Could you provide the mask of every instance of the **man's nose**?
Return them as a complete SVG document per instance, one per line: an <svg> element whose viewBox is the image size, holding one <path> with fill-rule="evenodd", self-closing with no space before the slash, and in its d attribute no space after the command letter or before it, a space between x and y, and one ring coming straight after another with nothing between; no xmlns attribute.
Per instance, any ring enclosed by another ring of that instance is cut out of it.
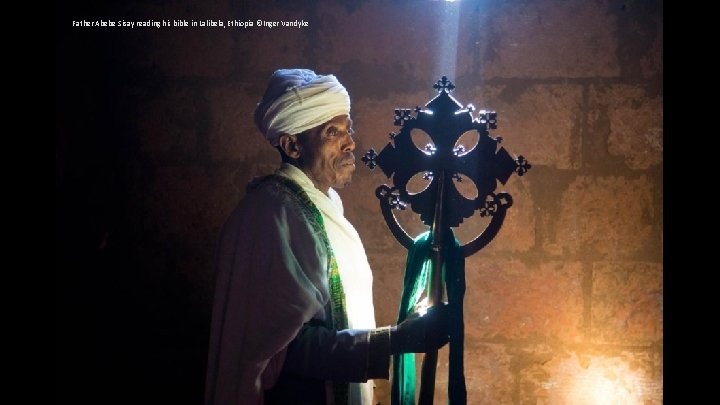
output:
<svg viewBox="0 0 720 405"><path fill-rule="evenodd" d="M350 152L354 151L356 145L353 138L350 134L346 134L346 138L343 144L343 151L346 152Z"/></svg>

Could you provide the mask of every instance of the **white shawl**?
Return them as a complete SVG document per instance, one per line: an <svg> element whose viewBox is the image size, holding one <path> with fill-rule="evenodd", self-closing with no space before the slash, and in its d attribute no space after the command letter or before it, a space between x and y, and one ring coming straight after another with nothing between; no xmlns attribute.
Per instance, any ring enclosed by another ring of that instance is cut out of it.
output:
<svg viewBox="0 0 720 405"><path fill-rule="evenodd" d="M297 207L284 201L282 195L274 196L269 192L248 194L225 224L218 246L216 284L213 307L206 384L205 404L262 405L264 390L273 386L285 361L285 350L304 322L323 310L329 298L327 273L316 269L326 269L327 259L323 245L311 224L304 220ZM334 189L327 190L331 198L319 191L302 171L290 165L283 165L276 173L290 178L301 186L323 215L326 232L336 257L345 294L349 327L357 329L375 329L374 309L372 299L372 276L364 249L356 231L343 215L342 203ZM350 405L372 405L372 380L366 383L350 385ZM258 231L269 227L277 227L276 233Z"/></svg>
<svg viewBox="0 0 720 405"><path fill-rule="evenodd" d="M328 192L329 196L318 190L304 172L290 164L283 164L276 173L290 178L301 186L318 209L323 215L326 232L336 258L345 294L349 328L354 329L372 329L376 327L373 302L372 287L372 274L363 245L355 228L345 217L341 198L334 189L329 188ZM361 384L350 384L350 405L368 405L372 404L373 382L369 381ZM362 390L362 402L358 396L358 389Z"/></svg>

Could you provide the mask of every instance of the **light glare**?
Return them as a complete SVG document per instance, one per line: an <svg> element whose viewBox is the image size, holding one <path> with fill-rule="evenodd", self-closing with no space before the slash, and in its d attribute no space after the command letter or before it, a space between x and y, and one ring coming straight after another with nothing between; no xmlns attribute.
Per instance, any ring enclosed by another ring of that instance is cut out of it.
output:
<svg viewBox="0 0 720 405"><path fill-rule="evenodd" d="M571 390L569 394L569 403L596 405L616 404L629 405L639 405L643 403L643 380L636 370L630 369L626 363L606 361L596 359L591 366L575 375Z"/></svg>

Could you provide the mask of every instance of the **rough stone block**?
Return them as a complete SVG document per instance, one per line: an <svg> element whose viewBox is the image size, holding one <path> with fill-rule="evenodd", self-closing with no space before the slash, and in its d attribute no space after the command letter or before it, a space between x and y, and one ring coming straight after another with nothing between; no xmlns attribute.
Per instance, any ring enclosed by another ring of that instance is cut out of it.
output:
<svg viewBox="0 0 720 405"><path fill-rule="evenodd" d="M663 21L660 17L655 23L655 35L652 44L645 54L641 57L640 62L641 69L643 76L649 78L654 77L657 75L662 75L663 69Z"/></svg>
<svg viewBox="0 0 720 405"><path fill-rule="evenodd" d="M606 9L603 3L591 3L577 0L564 3L562 7L551 1L527 3L508 3L498 8L487 26L476 25L476 29L488 32L487 36L477 41L477 47L484 47L480 70L485 79L526 77L533 78L558 77L615 77L621 72L616 54L618 44L614 34L618 19Z"/></svg>
<svg viewBox="0 0 720 405"><path fill-rule="evenodd" d="M607 144L608 151L611 155L621 157L630 169L645 169L661 164L663 160L663 95L649 95L646 89L640 86L618 85L605 87L596 86L592 88L590 101L593 110L600 113L591 114L590 125L595 126L597 121L607 119L609 123L609 132Z"/></svg>
<svg viewBox="0 0 720 405"><path fill-rule="evenodd" d="M506 185L498 184L497 192L507 192L513 197L513 205L508 210L502 227L496 237L481 251L476 255L491 254L506 252L518 253L528 251L535 246L536 230L536 211L533 199L528 184L531 180L528 176L520 177L513 175ZM470 240L479 234L483 228L471 226L481 220L477 210L475 215L469 219L465 220L457 234L461 241ZM467 233L468 237L462 238L461 232ZM470 229L463 229L465 227Z"/></svg>
<svg viewBox="0 0 720 405"><path fill-rule="evenodd" d="M407 92L407 87L398 86L398 82L424 80L437 80L430 64L418 63L418 61L432 61L440 45L436 38L436 28L438 24L438 10L445 5L440 2L429 2L421 8L410 8L407 4L366 2L350 12L339 4L325 6L318 16L316 36L324 40L313 44L315 55L333 55L333 58L320 58L318 69L326 71L343 70L352 87L357 87L359 91L375 88L374 92L380 94L390 89ZM365 80L372 80L370 85L353 81L360 75Z"/></svg>
<svg viewBox="0 0 720 405"><path fill-rule="evenodd" d="M465 299L466 341L469 346L483 339L498 337L513 339L519 339L539 336L559 339L570 342L577 342L582 339L583 317L582 266L580 262L549 262L534 266L529 266L518 260L490 260L475 254L466 260L466 281L467 287Z"/></svg>
<svg viewBox="0 0 720 405"><path fill-rule="evenodd" d="M504 345L496 344L481 344L464 352L465 372L468 404L508 404L512 403L514 379L512 372L512 357L508 355ZM436 403L444 403L442 400Z"/></svg>
<svg viewBox="0 0 720 405"><path fill-rule="evenodd" d="M426 85L426 91L404 92L392 93L384 97L357 97L351 92L352 105L351 114L353 118L353 127L356 131L355 138L357 145L355 153L360 158L369 148L373 148L379 153L390 140L389 132L399 132L400 127L393 125L394 109L399 108L414 108L418 106L423 106L436 94L432 87L433 82L429 81ZM374 169L375 173L380 171L380 178L386 178L379 169Z"/></svg>
<svg viewBox="0 0 720 405"><path fill-rule="evenodd" d="M369 257L369 263L373 271L373 285L374 303L377 325L395 325L397 321L402 290L406 256L399 250L398 254L377 254Z"/></svg>
<svg viewBox="0 0 720 405"><path fill-rule="evenodd" d="M596 343L627 345L645 345L661 343L663 335L663 278L662 263L626 262L598 262L593 265L591 340Z"/></svg>
<svg viewBox="0 0 720 405"><path fill-rule="evenodd" d="M646 78L662 82L663 34L663 7L661 2L618 3L610 2L608 9L617 16L617 29L615 33L618 40L617 54L621 68L622 76L636 78Z"/></svg>
<svg viewBox="0 0 720 405"><path fill-rule="evenodd" d="M543 248L552 255L581 255L586 258L590 257L605 258L626 258L643 255L649 249L660 243L660 236L657 230L660 213L655 212L654 185L643 175L636 178L618 177L598 177L578 176L570 185L561 197L559 214L555 220L545 221L546 227Z"/></svg>
<svg viewBox="0 0 720 405"><path fill-rule="evenodd" d="M490 131L492 137L502 136L503 140L502 144L513 156L522 155L534 165L543 165L561 169L578 169L581 164L579 128L581 124L582 94L582 87L577 85L535 85L516 83L517 84L482 86L459 90L455 96L462 104L472 103L478 110L482 109L495 110L498 115L498 128Z"/></svg>

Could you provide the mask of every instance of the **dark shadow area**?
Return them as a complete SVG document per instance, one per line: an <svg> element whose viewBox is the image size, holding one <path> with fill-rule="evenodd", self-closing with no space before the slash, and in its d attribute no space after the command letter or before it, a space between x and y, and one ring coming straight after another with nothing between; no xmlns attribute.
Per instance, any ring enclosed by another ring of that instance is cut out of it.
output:
<svg viewBox="0 0 720 405"><path fill-rule="evenodd" d="M56 402L77 404L148 403L198 404L202 402L209 316L206 309L195 304L191 283L175 270L178 245L161 239L148 221L139 198L153 170L143 166L135 124L135 101L144 95L133 91L134 84L153 80L152 72L134 71L123 63L122 56L136 51L142 44L131 45L109 32L72 30L73 19L100 17L106 9L95 3L81 4L56 3L56 235L55 298Z"/></svg>

